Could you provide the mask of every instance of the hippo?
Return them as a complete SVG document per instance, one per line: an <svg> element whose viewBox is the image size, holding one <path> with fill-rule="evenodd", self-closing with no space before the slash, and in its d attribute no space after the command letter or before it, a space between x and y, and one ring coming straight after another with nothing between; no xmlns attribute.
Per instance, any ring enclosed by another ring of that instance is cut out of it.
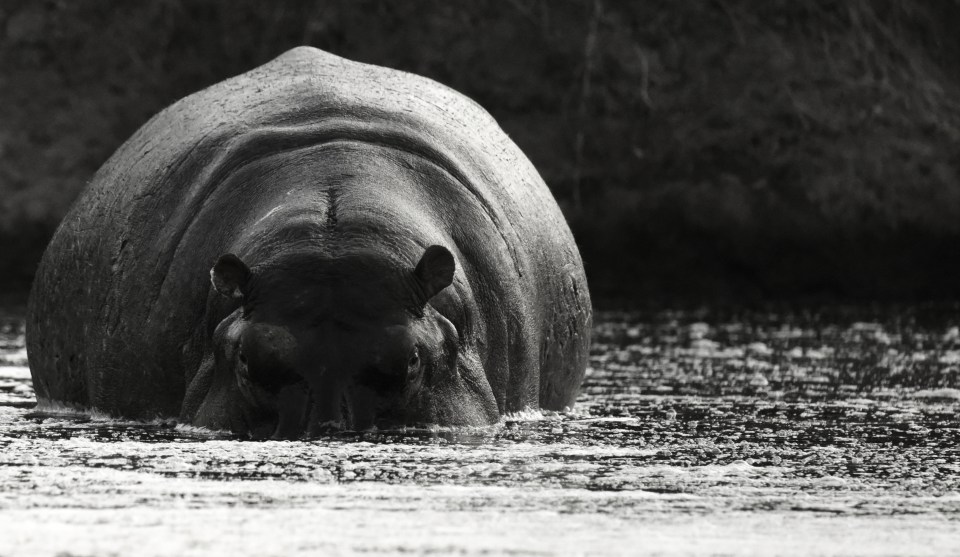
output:
<svg viewBox="0 0 960 557"><path fill-rule="evenodd" d="M293 439L335 430L431 426L485 426L524 409L564 410L574 403L587 366L592 310L584 269L575 241L555 200L532 164L481 107L452 89L414 74L351 61L310 47L298 47L261 66L182 99L154 116L117 150L91 180L56 231L38 266L27 309L28 359L40 409L70 407L134 419L171 418L185 424L259 438Z"/></svg>

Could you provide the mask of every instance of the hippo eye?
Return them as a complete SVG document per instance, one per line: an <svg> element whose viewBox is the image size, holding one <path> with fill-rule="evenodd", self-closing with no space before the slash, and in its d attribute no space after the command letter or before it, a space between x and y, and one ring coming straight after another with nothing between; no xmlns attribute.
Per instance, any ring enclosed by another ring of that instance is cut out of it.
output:
<svg viewBox="0 0 960 557"><path fill-rule="evenodd" d="M247 363L247 359L245 355L246 354L240 353L239 356L239 360L242 364L246 365Z"/></svg>
<svg viewBox="0 0 960 557"><path fill-rule="evenodd" d="M418 350L415 349L410 357L408 363L408 367L413 368L417 367L420 363L420 359L419 355Z"/></svg>

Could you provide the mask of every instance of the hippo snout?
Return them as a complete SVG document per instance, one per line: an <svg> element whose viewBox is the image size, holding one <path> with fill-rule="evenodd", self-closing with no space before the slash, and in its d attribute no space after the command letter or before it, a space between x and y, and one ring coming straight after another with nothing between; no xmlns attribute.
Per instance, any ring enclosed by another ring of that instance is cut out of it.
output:
<svg viewBox="0 0 960 557"><path fill-rule="evenodd" d="M286 328L270 324L261 324L251 324L242 335L238 355L238 369L242 376L255 386L269 393L276 394L283 388L289 385L303 381L303 377L297 371L297 356L298 348L296 339Z"/></svg>

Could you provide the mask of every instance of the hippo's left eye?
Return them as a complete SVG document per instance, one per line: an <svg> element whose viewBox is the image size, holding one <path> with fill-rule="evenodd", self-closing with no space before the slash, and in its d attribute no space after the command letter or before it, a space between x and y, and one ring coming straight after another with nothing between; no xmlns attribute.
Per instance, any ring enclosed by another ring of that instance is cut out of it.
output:
<svg viewBox="0 0 960 557"><path fill-rule="evenodd" d="M413 353L412 353L408 362L408 367L412 369L418 367L420 363L420 359L419 354L417 349L414 349Z"/></svg>

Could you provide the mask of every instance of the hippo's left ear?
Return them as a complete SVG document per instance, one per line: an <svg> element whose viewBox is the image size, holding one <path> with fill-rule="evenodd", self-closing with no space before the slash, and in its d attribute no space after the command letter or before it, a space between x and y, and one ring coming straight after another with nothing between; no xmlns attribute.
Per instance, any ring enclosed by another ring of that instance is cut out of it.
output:
<svg viewBox="0 0 960 557"><path fill-rule="evenodd" d="M454 257L447 248L438 245L434 245L427 248L416 267L414 274L423 294L422 303L426 303L431 298L453 282L455 267Z"/></svg>
<svg viewBox="0 0 960 557"><path fill-rule="evenodd" d="M210 271L211 281L215 289L224 296L235 298L242 298L246 286L251 276L251 272L247 266L240 258L233 254L226 254L219 257L213 268Z"/></svg>

